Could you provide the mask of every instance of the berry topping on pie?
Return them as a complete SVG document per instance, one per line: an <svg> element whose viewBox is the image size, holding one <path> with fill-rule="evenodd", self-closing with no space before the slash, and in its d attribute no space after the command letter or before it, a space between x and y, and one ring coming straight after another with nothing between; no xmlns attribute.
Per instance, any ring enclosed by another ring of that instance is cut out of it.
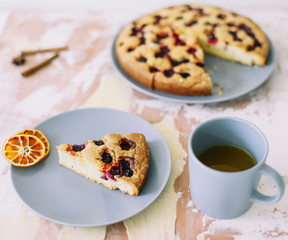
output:
<svg viewBox="0 0 288 240"><path fill-rule="evenodd" d="M104 151L101 156L101 160L105 163L107 163L107 164L112 162L113 159L109 152Z"/></svg>
<svg viewBox="0 0 288 240"><path fill-rule="evenodd" d="M265 65L269 49L269 45L266 36L259 26L246 17L223 9L211 6L195 4L181 5L161 9L142 17L127 25L120 33L116 42L116 54L122 68L134 79L147 87L170 93L184 95L208 95L212 94L212 86L210 77L205 68L204 61L204 53L213 55L220 58L248 65L257 65L261 66Z"/></svg>
<svg viewBox="0 0 288 240"><path fill-rule="evenodd" d="M101 140L94 140L93 142L98 146L101 146L105 143Z"/></svg>
<svg viewBox="0 0 288 240"><path fill-rule="evenodd" d="M132 133L124 136L117 134L109 134L103 137L101 140L93 141L88 140L85 144L77 145L64 144L57 147L59 156L59 163L81 175L85 176L93 181L101 184L110 189L115 189L119 188L122 192L135 196L137 196L141 190L147 176L149 164L149 149L144 135L140 133Z"/></svg>
<svg viewBox="0 0 288 240"><path fill-rule="evenodd" d="M82 151L85 147L85 144L80 144L82 145L72 145L73 150L74 152L78 152Z"/></svg>

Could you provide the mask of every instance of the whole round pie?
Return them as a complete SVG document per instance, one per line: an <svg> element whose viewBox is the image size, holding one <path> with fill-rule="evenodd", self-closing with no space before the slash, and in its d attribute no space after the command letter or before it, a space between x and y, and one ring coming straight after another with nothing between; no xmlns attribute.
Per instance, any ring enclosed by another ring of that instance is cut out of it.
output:
<svg viewBox="0 0 288 240"><path fill-rule="evenodd" d="M204 53L210 54L220 58L241 63L247 65L255 65L264 66L266 61L269 50L269 45L266 36L259 26L248 18L233 12L215 7L204 5L193 4L189 5L173 6L156 11L140 18L128 24L120 33L116 41L116 54L122 68L135 80L149 88L175 94L186 95L212 95L212 86L210 77L205 68Z"/></svg>

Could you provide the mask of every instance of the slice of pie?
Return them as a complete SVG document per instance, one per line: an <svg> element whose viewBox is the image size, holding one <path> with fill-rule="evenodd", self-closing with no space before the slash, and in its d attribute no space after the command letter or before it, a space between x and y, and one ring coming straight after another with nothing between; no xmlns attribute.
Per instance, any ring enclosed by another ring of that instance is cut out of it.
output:
<svg viewBox="0 0 288 240"><path fill-rule="evenodd" d="M125 71L134 79L149 88L171 93L185 95L208 95L212 94L212 86L210 77L205 68L204 56L204 52L228 60L242 63L248 65L265 65L269 49L269 45L266 36L257 24L245 17L229 11L211 6L192 4L164 8L140 18L124 27L117 38L116 45L116 54L120 64Z"/></svg>
<svg viewBox="0 0 288 240"><path fill-rule="evenodd" d="M101 184L110 189L119 189L123 192L135 196L139 195L147 176L149 165L149 149L144 135L140 133L132 133L122 136L119 134L109 134L105 136L100 140L95 141L89 140L84 144L78 145L63 144L57 147L59 156L59 163L77 173L88 178L93 181Z"/></svg>

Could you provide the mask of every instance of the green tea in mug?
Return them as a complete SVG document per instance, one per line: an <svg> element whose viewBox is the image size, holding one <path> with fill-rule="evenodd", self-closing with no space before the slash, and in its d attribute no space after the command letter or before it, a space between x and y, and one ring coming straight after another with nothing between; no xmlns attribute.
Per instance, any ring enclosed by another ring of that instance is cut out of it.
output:
<svg viewBox="0 0 288 240"><path fill-rule="evenodd" d="M236 172L246 170L255 166L257 162L253 155L244 149L234 145L213 145L207 148L198 153L197 157L202 163L211 168L217 170L227 172Z"/></svg>

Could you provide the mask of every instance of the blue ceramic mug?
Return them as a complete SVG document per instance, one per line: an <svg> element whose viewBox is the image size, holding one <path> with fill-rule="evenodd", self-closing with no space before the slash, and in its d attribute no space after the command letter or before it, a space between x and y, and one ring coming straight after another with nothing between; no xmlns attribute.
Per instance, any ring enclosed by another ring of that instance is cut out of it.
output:
<svg viewBox="0 0 288 240"><path fill-rule="evenodd" d="M222 117L209 120L199 125L190 135L188 144L189 158L189 168L190 190L192 201L199 210L210 217L221 219L229 219L237 217L245 213L251 206L254 201L266 204L271 204L280 200L283 195L285 187L283 180L279 174L272 168L265 164L268 151L268 146L266 138L260 130L250 123L241 119L230 117ZM256 165L246 170L235 172L226 172L215 170L205 165L197 159L197 154L202 150L210 146L220 144L232 144L244 149L251 153L257 161ZM257 190L261 175L266 175L274 181L278 191L275 196L268 196L264 195Z"/></svg>

